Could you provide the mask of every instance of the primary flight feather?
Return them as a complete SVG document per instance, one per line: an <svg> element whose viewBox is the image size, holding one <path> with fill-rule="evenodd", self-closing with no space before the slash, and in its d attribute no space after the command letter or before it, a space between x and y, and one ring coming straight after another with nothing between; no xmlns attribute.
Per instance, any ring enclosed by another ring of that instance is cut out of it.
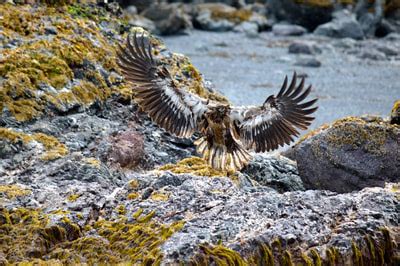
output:
<svg viewBox="0 0 400 266"><path fill-rule="evenodd" d="M157 60L153 58L152 49L149 39L143 35L139 36L135 33L133 37L128 36L125 49L120 46L118 53L118 63L126 79L131 82L136 93L135 100L154 122L167 131L179 137L188 138L196 131L201 133L202 137L195 142L198 151L208 162L214 168L220 170L240 170L248 163L251 157L248 151L262 152L274 150L293 141L293 137L299 136L299 129L307 129L314 117L309 116L318 109L314 105L317 99L304 101L311 91L311 85L304 89L304 77L298 84L295 72L289 85L286 77L278 94L269 96L261 106L246 106L236 107L205 99L177 87L168 70L158 64Z"/></svg>

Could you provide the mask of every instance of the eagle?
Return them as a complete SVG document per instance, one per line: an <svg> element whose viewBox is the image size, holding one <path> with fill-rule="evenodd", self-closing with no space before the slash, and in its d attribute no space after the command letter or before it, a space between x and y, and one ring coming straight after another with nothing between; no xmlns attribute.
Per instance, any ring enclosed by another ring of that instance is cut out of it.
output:
<svg viewBox="0 0 400 266"><path fill-rule="evenodd" d="M203 98L184 89L180 89L166 67L160 65L159 61L153 56L152 45L148 38L143 34L139 34L128 35L125 46L120 45L117 54L117 62L126 80L130 82L135 93L134 99L143 111L160 127L179 138L190 138L197 131L202 136L194 142L197 150L212 168L219 170L228 171L235 171L240 170L247 165L251 158L249 151L262 152L275 150L280 146L293 142L295 137L299 136L299 130L305 130L315 117L309 116L318 109L314 105L318 99L304 101L312 89L311 85L304 89L305 81L303 76L299 82L295 72L289 84L287 75L278 94L269 96L261 106L233 106Z"/></svg>

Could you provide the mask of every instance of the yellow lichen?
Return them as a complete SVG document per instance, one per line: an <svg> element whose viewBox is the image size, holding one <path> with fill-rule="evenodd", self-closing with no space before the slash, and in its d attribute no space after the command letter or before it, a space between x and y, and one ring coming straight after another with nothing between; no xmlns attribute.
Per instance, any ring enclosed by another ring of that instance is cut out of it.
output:
<svg viewBox="0 0 400 266"><path fill-rule="evenodd" d="M116 212L121 215L125 215L126 213L126 209L124 205L118 205L116 209Z"/></svg>
<svg viewBox="0 0 400 266"><path fill-rule="evenodd" d="M150 196L151 199L155 201L167 201L169 199L169 195L165 193L153 192Z"/></svg>
<svg viewBox="0 0 400 266"><path fill-rule="evenodd" d="M57 33L49 39L39 38L34 41L26 42L14 49L3 49L0 61L0 76L6 78L0 87L0 111L7 108L17 121L27 121L42 115L48 107L55 106L62 110L61 106L77 103L83 107L89 106L96 101L103 101L111 96L111 88L106 83L105 78L101 76L98 70L89 68L84 71L84 77L74 78L73 69L83 66L84 61L100 64L107 70L116 70L115 53L115 47L108 42L107 38L103 36L96 23L87 18L75 18L65 13L66 7L55 8L46 6L40 6L33 8L26 6L0 5L0 13L5 15L3 27L7 36L11 39L20 35L29 37L34 34L44 35L44 26L42 22L47 17L56 29ZM128 97L129 93L125 85L112 83L116 94L122 89L124 97ZM74 81L76 85L69 89L64 89Z"/></svg>
<svg viewBox="0 0 400 266"><path fill-rule="evenodd" d="M213 5L215 6L210 6L209 8L211 12L211 17L218 20L219 19L225 19L233 22L238 23L245 21L247 21L251 18L252 14L252 11L247 9L237 9L231 8L233 9L227 9L224 7L221 8L219 5Z"/></svg>
<svg viewBox="0 0 400 266"><path fill-rule="evenodd" d="M84 158L84 161L89 164L97 168L100 168L101 163L98 159L91 157L87 158Z"/></svg>
<svg viewBox="0 0 400 266"><path fill-rule="evenodd" d="M68 154L68 148L63 144L59 142L59 140L52 136L47 135L42 133L36 133L31 135L8 128L0 128L0 139L6 139L14 143L21 141L24 145L32 141L36 141L42 144L46 151L46 152L41 155L41 160L53 160L64 156Z"/></svg>
<svg viewBox="0 0 400 266"><path fill-rule="evenodd" d="M0 196L1 194L3 195L7 198L10 199L14 199L16 198L25 196L30 194L32 192L28 189L26 189L22 187L19 185L0 185Z"/></svg>
<svg viewBox="0 0 400 266"><path fill-rule="evenodd" d="M204 159L197 157L191 157L182 160L179 162L175 164L167 164L159 168L158 169L158 170L165 171L170 171L177 174L181 174L186 173L201 176L210 176L208 177L217 176L227 176L228 173L222 171L218 171L214 169L210 166L207 163Z"/></svg>
<svg viewBox="0 0 400 266"><path fill-rule="evenodd" d="M139 183L138 180L134 179L130 181L129 182L129 187L133 189L137 189L139 187Z"/></svg>
<svg viewBox="0 0 400 266"><path fill-rule="evenodd" d="M51 136L41 133L37 133L32 135L33 139L41 143L42 143L46 150L46 151L41 157L41 159L46 160L54 160L62 157L68 154L68 150L66 146L58 141L55 137Z"/></svg>
<svg viewBox="0 0 400 266"><path fill-rule="evenodd" d="M133 200L139 197L140 195L140 194L136 192L133 192L128 194L127 199L132 200Z"/></svg>
<svg viewBox="0 0 400 266"><path fill-rule="evenodd" d="M16 143L20 141L25 144L30 143L28 142L33 141L33 139L30 135L14 130L7 128L0 127L0 139L3 139L11 141L12 143Z"/></svg>
<svg viewBox="0 0 400 266"><path fill-rule="evenodd" d="M67 199L69 200L67 201L74 202L80 197L82 196L79 194L71 194L69 195L68 195Z"/></svg>

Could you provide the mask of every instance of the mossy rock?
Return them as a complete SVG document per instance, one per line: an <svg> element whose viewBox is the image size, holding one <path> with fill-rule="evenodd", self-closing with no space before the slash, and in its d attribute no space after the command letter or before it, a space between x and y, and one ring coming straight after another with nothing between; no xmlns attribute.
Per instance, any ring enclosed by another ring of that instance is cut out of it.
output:
<svg viewBox="0 0 400 266"><path fill-rule="evenodd" d="M122 215L116 220L110 220L102 218L87 228L81 228L70 220L66 214L56 225L50 223L51 217L58 214L46 214L38 210L21 208L14 210L8 210L0 207L0 247L6 264L22 263L22 265L58 265L87 263L91 265L96 264L119 264L134 265L138 264L151 265L159 265L162 258L159 246L175 232L183 227L184 222L177 222L169 224L162 224L153 220L154 212L144 215L140 209L133 216L133 221L128 222L128 218Z"/></svg>
<svg viewBox="0 0 400 266"><path fill-rule="evenodd" d="M299 173L307 188L320 189L326 189L339 192L347 192L373 186L384 186L385 182L399 182L400 156L400 127L396 125L392 125L388 122L378 117L367 116L363 117L349 117L338 120L331 124L325 125L311 133L300 141L294 148L294 156L298 165Z"/></svg>
<svg viewBox="0 0 400 266"><path fill-rule="evenodd" d="M391 124L395 124L400 125L400 100L397 100L394 104L391 112L390 121Z"/></svg>
<svg viewBox="0 0 400 266"><path fill-rule="evenodd" d="M44 161L49 161L57 159L63 157L69 153L68 149L65 144L61 143L58 139L53 136L47 135L43 133L38 133L30 134L14 130L15 129L0 127L0 140L6 141L14 144L19 143L28 148L32 147L27 147L29 143L33 142L40 143L43 147L43 152L38 151L37 154L40 155L40 159Z"/></svg>
<svg viewBox="0 0 400 266"><path fill-rule="evenodd" d="M1 41L6 43L16 39L21 41L15 49L3 49L0 61L0 75L5 79L0 85L0 112L4 116L8 116L17 121L23 122L38 118L44 115L51 115L73 111L84 111L93 106L100 106L113 95L129 101L133 94L130 84L124 82L117 66L115 54L117 46L129 31L126 27L126 18L112 14L105 9L96 5L88 5L76 4L68 6L61 5L57 7L45 5L31 6L27 5L19 6L4 4L0 6L0 13L4 15L3 29L5 38ZM224 101L227 100L218 94L205 89L201 75L191 64L188 58L174 54L170 57L160 57L162 63L170 65L173 74L182 78L181 87L189 88L203 97ZM150 35L151 42L156 46L155 55L160 55L160 49L165 48L159 40ZM55 31L49 39L46 30L50 25ZM109 31L102 31L103 23L109 25ZM143 32L142 28L131 28L131 32Z"/></svg>

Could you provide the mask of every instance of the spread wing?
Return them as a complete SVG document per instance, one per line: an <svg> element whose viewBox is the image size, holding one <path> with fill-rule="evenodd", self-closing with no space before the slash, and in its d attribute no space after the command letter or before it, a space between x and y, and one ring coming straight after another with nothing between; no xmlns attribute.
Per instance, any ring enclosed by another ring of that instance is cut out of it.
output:
<svg viewBox="0 0 400 266"><path fill-rule="evenodd" d="M295 72L289 87L287 76L285 79L281 89L277 96L270 95L261 107L239 107L233 108L230 115L236 128L239 133L241 141L245 144L247 148L252 149L258 152L270 151L293 141L293 138L299 135L298 129L307 129L313 119L310 115L318 109L313 106L317 99L312 100L301 103L309 94L311 90L311 85L304 91L304 77L297 86L297 76Z"/></svg>
<svg viewBox="0 0 400 266"><path fill-rule="evenodd" d="M179 137L190 137L198 127L197 124L198 119L207 109L207 101L191 93L176 87L168 71L165 67L159 67L152 53L152 47L149 40L144 35L138 36L135 33L132 41L130 36L127 37L126 48L121 47L117 53L118 57L117 61L126 79L131 82L136 93L135 100L139 105L150 117L157 124L169 132Z"/></svg>

